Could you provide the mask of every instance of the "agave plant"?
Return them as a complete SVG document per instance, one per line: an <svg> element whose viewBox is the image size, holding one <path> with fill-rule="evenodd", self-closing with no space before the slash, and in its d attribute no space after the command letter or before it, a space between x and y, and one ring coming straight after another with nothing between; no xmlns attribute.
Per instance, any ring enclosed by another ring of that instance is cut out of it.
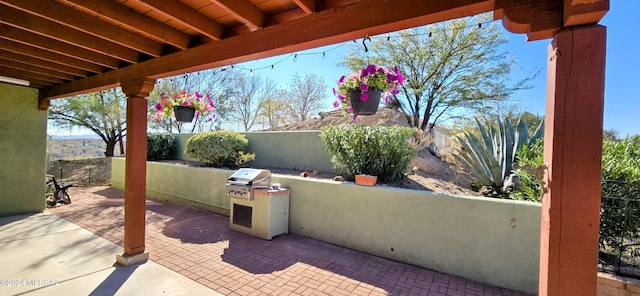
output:
<svg viewBox="0 0 640 296"><path fill-rule="evenodd" d="M537 139L543 137L543 128L544 120L540 122L534 133L530 136L528 131L529 127L527 123L519 119L515 126L508 120L498 120L498 128L490 125L488 129L476 119L480 134L480 138L470 133L465 133L463 138L457 137L462 147L454 157L459 161L477 178L480 185L492 187L493 191L499 194L504 193L502 188L506 179L511 175L518 150L525 144L529 146L533 145Z"/></svg>

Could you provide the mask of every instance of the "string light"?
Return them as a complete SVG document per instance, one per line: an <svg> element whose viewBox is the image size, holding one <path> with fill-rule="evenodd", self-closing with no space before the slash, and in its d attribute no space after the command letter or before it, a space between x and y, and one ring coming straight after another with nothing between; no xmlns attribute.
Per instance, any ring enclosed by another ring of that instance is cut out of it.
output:
<svg viewBox="0 0 640 296"><path fill-rule="evenodd" d="M488 24L494 21L488 21L475 24L452 28L429 28L428 33L419 33L401 36L391 36L391 34L387 34L386 36L376 36L370 37L367 33L362 41L365 51L368 52L368 48L366 44L367 39L370 43L373 38L381 39L383 38L387 41L392 41L391 39L422 36L428 36L430 39L435 34L442 32L452 31L470 28L476 28L481 29L484 24ZM248 68L238 67L238 69L248 71L250 76L253 76L254 70L260 70L270 68L272 73L275 72L275 65L281 63L290 58L292 58L293 63L298 61L298 55L318 55L322 54L322 61L327 61L326 53L344 46L348 43L342 43L328 50L316 52L302 53L289 54L273 64L262 67L256 67ZM220 69L221 72L226 71L228 67ZM352 39L352 43L357 43L357 39ZM235 65L230 65L231 70L235 68ZM256 60L257 63L259 60Z"/></svg>

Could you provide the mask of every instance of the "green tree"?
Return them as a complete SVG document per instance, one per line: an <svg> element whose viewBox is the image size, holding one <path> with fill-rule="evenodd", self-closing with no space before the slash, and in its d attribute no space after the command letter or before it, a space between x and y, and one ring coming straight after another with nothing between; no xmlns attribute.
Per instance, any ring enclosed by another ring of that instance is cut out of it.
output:
<svg viewBox="0 0 640 296"><path fill-rule="evenodd" d="M88 129L99 136L106 144L104 155L108 157L114 156L114 150L117 143L125 136L126 124L125 116L126 108L126 96L119 90L115 89L111 89L75 96L53 101L49 110L48 117L54 125L64 128L81 127Z"/></svg>
<svg viewBox="0 0 640 296"><path fill-rule="evenodd" d="M452 115L456 109L464 108L471 109L488 100L505 100L516 91L526 88L528 79L512 84L508 78L516 61L499 48L507 41L498 25L494 23L478 28L477 24L488 21L490 16L486 15L455 20L418 28L401 31L382 38L374 38L367 46L367 51L363 51L361 46L354 45L341 64L355 71L370 63L388 66L397 66L404 75L405 81L400 93L392 99L392 105L398 105L406 115L409 125L429 132L434 124Z"/></svg>
<svg viewBox="0 0 640 296"><path fill-rule="evenodd" d="M268 98L263 104L262 111L259 115L266 119L270 129L281 126L285 124L289 121L290 115L289 117L290 104L284 100L273 98ZM277 94L276 97L280 97Z"/></svg>
<svg viewBox="0 0 640 296"><path fill-rule="evenodd" d="M607 140L615 141L619 140L619 132L616 130L612 128L610 129L604 129L603 132L603 138Z"/></svg>

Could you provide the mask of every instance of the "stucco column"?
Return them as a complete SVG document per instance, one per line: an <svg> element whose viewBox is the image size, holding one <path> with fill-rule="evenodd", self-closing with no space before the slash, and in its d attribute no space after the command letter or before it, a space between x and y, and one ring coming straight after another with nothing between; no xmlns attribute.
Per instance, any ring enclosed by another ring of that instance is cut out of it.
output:
<svg viewBox="0 0 640 296"><path fill-rule="evenodd" d="M539 295L596 295L601 184L602 124L603 116L606 34L606 28L597 24L564 29L558 32L549 48L546 114L544 144L544 161L549 165L545 175L546 189L542 202Z"/></svg>
<svg viewBox="0 0 640 296"><path fill-rule="evenodd" d="M144 253L145 249L145 235L146 163L147 141L147 102L146 97L153 89L156 80L150 79L139 79L121 83L121 88L127 96L127 116L125 174L125 207L124 230L124 254L117 256L117 261L123 265L128 265L149 259L148 253Z"/></svg>

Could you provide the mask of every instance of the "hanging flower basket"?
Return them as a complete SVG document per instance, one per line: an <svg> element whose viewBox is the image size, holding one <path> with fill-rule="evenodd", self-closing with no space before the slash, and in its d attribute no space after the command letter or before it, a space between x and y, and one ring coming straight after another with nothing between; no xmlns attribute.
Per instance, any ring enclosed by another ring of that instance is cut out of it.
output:
<svg viewBox="0 0 640 296"><path fill-rule="evenodd" d="M192 122L193 119L195 114L195 110L193 107L187 106L175 106L174 109L175 117L176 121L183 122Z"/></svg>
<svg viewBox="0 0 640 296"><path fill-rule="evenodd" d="M354 72L348 76L342 76L338 81L338 87L333 89L333 92L339 99L333 103L334 108L342 107L345 116L352 112L354 120L359 115L372 115L376 113L382 96L384 96L384 102L387 103L389 95L395 95L399 93L398 87L404 83L404 77L397 67L391 69L381 66L371 64L358 71Z"/></svg>
<svg viewBox="0 0 640 296"><path fill-rule="evenodd" d="M369 89L365 94L365 96L362 95L360 90L349 90L349 96L352 109L354 115L372 115L376 114L380 102L382 91L380 90ZM363 97L367 99L364 102L362 99Z"/></svg>

